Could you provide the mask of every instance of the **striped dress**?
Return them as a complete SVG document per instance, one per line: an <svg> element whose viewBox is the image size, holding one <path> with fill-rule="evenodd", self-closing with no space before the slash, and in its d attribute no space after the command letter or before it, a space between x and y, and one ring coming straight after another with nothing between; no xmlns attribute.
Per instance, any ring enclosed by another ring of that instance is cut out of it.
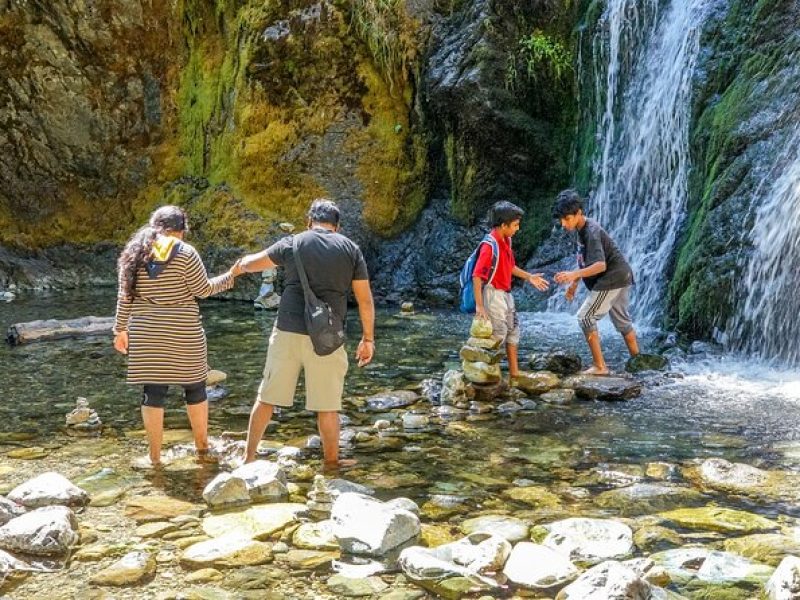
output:
<svg viewBox="0 0 800 600"><path fill-rule="evenodd" d="M199 253L190 245L181 241L178 251L156 278L150 278L144 267L138 270L135 296L132 302L123 297L123 287L120 281L114 332L129 331L127 384L173 384L186 385L205 381L208 369L206 341L196 297L204 298L231 288L235 279L227 273L209 280Z"/></svg>

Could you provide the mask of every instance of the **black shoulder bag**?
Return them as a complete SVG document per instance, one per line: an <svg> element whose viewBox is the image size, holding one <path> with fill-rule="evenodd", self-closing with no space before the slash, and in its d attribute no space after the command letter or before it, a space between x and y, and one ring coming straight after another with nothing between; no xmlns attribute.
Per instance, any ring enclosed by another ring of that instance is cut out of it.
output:
<svg viewBox="0 0 800 600"><path fill-rule="evenodd" d="M344 328L344 317L336 315L329 305L318 298L311 289L298 250L298 236L294 236L292 244L294 258L299 277L303 288L305 301L304 317L308 333L311 339L314 350L317 355L324 356L331 354L344 344L345 339Z"/></svg>

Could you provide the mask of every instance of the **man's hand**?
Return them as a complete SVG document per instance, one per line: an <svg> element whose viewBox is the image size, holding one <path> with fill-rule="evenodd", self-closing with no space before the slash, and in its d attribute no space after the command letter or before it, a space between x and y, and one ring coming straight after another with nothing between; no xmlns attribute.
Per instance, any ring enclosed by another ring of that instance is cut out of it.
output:
<svg viewBox="0 0 800 600"><path fill-rule="evenodd" d="M567 289L565 293L565 298L568 302L572 302L574 299L577 287L576 285L570 285Z"/></svg>
<svg viewBox="0 0 800 600"><path fill-rule="evenodd" d="M358 362L358 366L361 367L365 366L371 362L374 354L375 345L374 341L362 339L358 345L355 356Z"/></svg>
<svg viewBox="0 0 800 600"><path fill-rule="evenodd" d="M239 276L245 272L242 263L242 257L235 262L229 270L230 275L235 278Z"/></svg>
<svg viewBox="0 0 800 600"><path fill-rule="evenodd" d="M564 271L556 274L554 278L557 284L566 284L575 282L579 277L576 271Z"/></svg>
<svg viewBox="0 0 800 600"><path fill-rule="evenodd" d="M115 350L123 354L127 354L128 350L128 331L122 331L115 335L113 343Z"/></svg>
<svg viewBox="0 0 800 600"><path fill-rule="evenodd" d="M549 282L543 277L542 273L535 273L530 275L528 279L529 283L535 287L538 290L543 292L549 290Z"/></svg>

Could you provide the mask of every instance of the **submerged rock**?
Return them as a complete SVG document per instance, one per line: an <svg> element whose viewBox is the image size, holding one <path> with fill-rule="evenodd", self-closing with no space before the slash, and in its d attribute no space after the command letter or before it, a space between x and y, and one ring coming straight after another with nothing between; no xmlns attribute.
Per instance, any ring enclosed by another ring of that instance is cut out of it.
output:
<svg viewBox="0 0 800 600"><path fill-rule="evenodd" d="M724 550L750 559L760 563L777 566L785 556L791 555L800 556L800 541L792 537L777 533L775 534L757 534L740 537L731 538L724 541L723 546Z"/></svg>
<svg viewBox="0 0 800 600"><path fill-rule="evenodd" d="M768 600L797 600L800 596L800 559L796 556L786 556L778 566L768 581L765 586L764 591Z"/></svg>
<svg viewBox="0 0 800 600"><path fill-rule="evenodd" d="M615 508L624 516L630 516L668 510L679 506L683 507L701 502L703 498L702 494L691 488L676 485L648 483L636 483L632 485L600 493L595 500L596 504L605 508Z"/></svg>
<svg viewBox="0 0 800 600"><path fill-rule="evenodd" d="M539 354L533 354L529 360L529 365L532 370L537 371L549 371L561 375L571 375L580 371L582 364L580 357L576 354L558 351Z"/></svg>
<svg viewBox="0 0 800 600"><path fill-rule="evenodd" d="M397 408L403 408L411 405L417 402L420 398L417 393L409 390L399 390L395 391L377 394L366 399L366 409L373 412L385 412Z"/></svg>
<svg viewBox="0 0 800 600"><path fill-rule="evenodd" d="M580 570L563 554L543 545L526 542L522 542L515 545L503 570L504 574L514 583L523 587L544 592L551 592L556 590L576 578Z"/></svg>
<svg viewBox="0 0 800 600"><path fill-rule="evenodd" d="M644 354L642 353L630 358L626 363L625 370L631 373L639 373L645 371L664 370L669 364L667 359L661 355L653 354Z"/></svg>
<svg viewBox="0 0 800 600"><path fill-rule="evenodd" d="M576 392L572 389L555 389L538 395L538 399L549 404L560 405L570 404L576 397Z"/></svg>
<svg viewBox="0 0 800 600"><path fill-rule="evenodd" d="M707 583L718 584L746 581L752 583L765 582L773 571L772 567L760 564L740 556L726 552L722 552L705 548L692 548L686 547L652 554L650 558L658 565L665 569L673 581L687 581L694 579Z"/></svg>
<svg viewBox="0 0 800 600"><path fill-rule="evenodd" d="M380 556L403 543L417 536L420 531L420 522L418 516L407 510L390 505L360 494L345 493L336 498L331 515L334 531L342 549L346 552L376 556Z"/></svg>
<svg viewBox="0 0 800 600"><path fill-rule="evenodd" d="M578 397L583 399L612 401L633 399L641 394L641 384L635 380L622 377L607 376L576 375L562 381L562 387L574 389Z"/></svg>
<svg viewBox="0 0 800 600"><path fill-rule="evenodd" d="M657 516L663 519L672 522L681 527L689 529L715 531L725 533L754 533L778 529L778 523L749 512L725 508L711 505L706 507L677 509L661 513Z"/></svg>
<svg viewBox="0 0 800 600"><path fill-rule="evenodd" d="M126 586L140 584L152 578L156 571L156 562L150 553L142 551L135 551L127 554L118 561L94 575L89 580L93 585Z"/></svg>
<svg viewBox="0 0 800 600"><path fill-rule="evenodd" d="M0 528L0 548L13 551L36 555L64 555L79 540L77 520L70 508L63 506L46 506L24 514L11 520Z"/></svg>
<svg viewBox="0 0 800 600"><path fill-rule="evenodd" d="M679 534L673 530L665 527L655 525L642 527L635 532L633 537L634 543L641 551L650 553L679 547L683 545L683 540Z"/></svg>
<svg viewBox="0 0 800 600"><path fill-rule="evenodd" d="M625 558L634 552L633 534L629 526L617 521L585 518L570 518L543 526L549 533L542 543L547 546L569 557L573 560L591 563L596 563L608 559Z"/></svg>
<svg viewBox="0 0 800 600"><path fill-rule="evenodd" d="M53 505L74 506L83 506L89 502L89 494L84 490L76 486L63 476L55 472L46 472L14 488L8 495L8 499L29 508L35 508Z"/></svg>

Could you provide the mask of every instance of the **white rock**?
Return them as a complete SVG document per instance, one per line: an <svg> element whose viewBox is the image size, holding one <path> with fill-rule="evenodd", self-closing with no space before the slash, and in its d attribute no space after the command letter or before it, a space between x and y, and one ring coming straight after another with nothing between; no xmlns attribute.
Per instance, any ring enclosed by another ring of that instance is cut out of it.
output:
<svg viewBox="0 0 800 600"><path fill-rule="evenodd" d="M213 508L245 505L250 503L250 497L245 480L229 473L224 472L218 474L212 481L207 484L202 494L205 501Z"/></svg>
<svg viewBox="0 0 800 600"><path fill-rule="evenodd" d="M25 508L21 505L4 497L0 496L0 527L12 519L19 516L25 512Z"/></svg>
<svg viewBox="0 0 800 600"><path fill-rule="evenodd" d="M1 586L5 579L13 570L26 570L30 567L10 554L4 551L0 550L0 584Z"/></svg>
<svg viewBox="0 0 800 600"><path fill-rule="evenodd" d="M375 556L379 556L420 534L420 522L418 516L407 510L397 508L361 494L353 493L343 493L336 500L332 509L331 520L333 521L334 533L338 539L342 549L353 554L365 554Z"/></svg>
<svg viewBox="0 0 800 600"><path fill-rule="evenodd" d="M180 561L183 565L189 568L222 567L234 567L258 565L267 563L272 559L271 544L252 540L236 534L232 534L194 544L186 549L181 556Z"/></svg>
<svg viewBox="0 0 800 600"><path fill-rule="evenodd" d="M466 520L461 524L461 529L465 534L469 534L480 531L490 532L500 536L512 543L522 541L527 539L530 528L528 524L517 518L504 515L486 515Z"/></svg>
<svg viewBox="0 0 800 600"><path fill-rule="evenodd" d="M400 497L387 501L386 504L389 507L406 510L418 516L420 513L420 509L416 502L404 497Z"/></svg>
<svg viewBox="0 0 800 600"><path fill-rule="evenodd" d="M293 545L299 548L317 550L333 550L338 549L338 542L333 532L332 522L329 519L324 521L304 523L299 526L295 531L292 537L292 541Z"/></svg>
<svg viewBox="0 0 800 600"><path fill-rule="evenodd" d="M591 563L595 563L609 559L624 558L633 553L634 548L632 531L626 524L611 520L580 518L571 518L544 525L549 533L543 544L575 560Z"/></svg>
<svg viewBox="0 0 800 600"><path fill-rule="evenodd" d="M14 488L7 496L11 500L28 508L36 508L53 505L74 506L81 506L87 504L89 500L89 494L84 490L76 486L63 476L55 472L46 472Z"/></svg>
<svg viewBox="0 0 800 600"><path fill-rule="evenodd" d="M143 551L134 551L126 554L119 560L91 577L90 582L95 585L126 586L138 584L152 577L156 570L156 563L150 553Z"/></svg>
<svg viewBox="0 0 800 600"><path fill-rule="evenodd" d="M276 464L263 460L257 460L248 464L242 465L233 471L232 475L244 480L252 501L277 501L287 496L286 476L282 469Z"/></svg>
<svg viewBox="0 0 800 600"><path fill-rule="evenodd" d="M592 568L581 575L577 580L560 591L556 598L560 600L651 600L653 588L633 570L615 561L606 561Z"/></svg>
<svg viewBox="0 0 800 600"><path fill-rule="evenodd" d="M800 558L793 556L785 556L765 586L765 594L769 600L795 600L800 599Z"/></svg>
<svg viewBox="0 0 800 600"><path fill-rule="evenodd" d="M515 545L503 571L506 576L513 582L526 588L545 591L562 586L566 583L576 578L579 572L576 566L565 556L545 546L528 542L521 542Z"/></svg>
<svg viewBox="0 0 800 600"><path fill-rule="evenodd" d="M70 547L77 543L79 537L77 533L78 523L70 508L62 506L48 506L31 511L13 519L0 528L0 547L10 551L15 551L37 555L62 555L67 553Z"/></svg>

